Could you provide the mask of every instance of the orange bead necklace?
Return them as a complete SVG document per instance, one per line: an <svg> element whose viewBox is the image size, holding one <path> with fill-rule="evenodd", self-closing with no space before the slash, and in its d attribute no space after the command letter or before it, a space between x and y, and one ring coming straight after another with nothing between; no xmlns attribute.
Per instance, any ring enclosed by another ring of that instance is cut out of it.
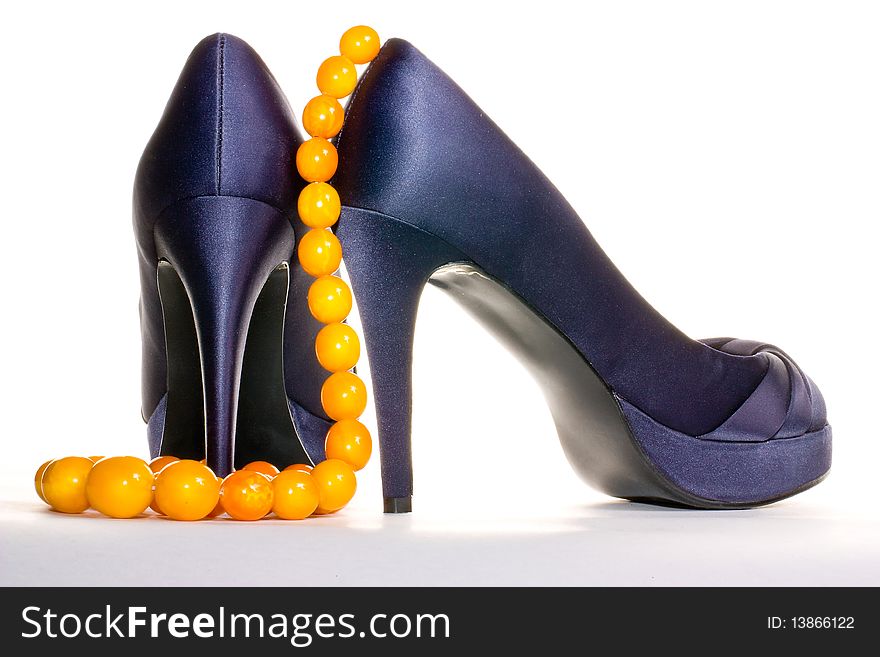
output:
<svg viewBox="0 0 880 657"><path fill-rule="evenodd" d="M376 58L381 46L378 34L368 26L356 26L346 31L340 41L340 54L329 57L319 67L316 80L320 94L306 104L302 119L303 126L311 138L302 144L297 151L296 164L300 176L309 183L301 192L298 203L299 218L310 229L300 241L297 252L300 264L307 273L316 278L308 291L308 303L311 314L324 325L316 337L316 357L323 368L330 372L321 389L323 411L335 422L329 431L325 443L325 452L328 459L338 461L339 476L354 481L343 464L357 471L366 465L372 450L372 440L366 427L357 420L366 407L366 389L362 380L351 371L360 356L360 341L355 331L343 322L352 308L352 296L348 285L336 275L342 259L342 247L331 229L338 219L341 209L340 198L328 181L335 175L338 163L336 148L331 141L343 127L344 111L338 100L353 93L357 83L356 64L365 64Z"/></svg>
<svg viewBox="0 0 880 657"><path fill-rule="evenodd" d="M298 174L309 183L301 190L297 206L300 219L310 229L299 242L296 253L304 271L315 278L307 294L310 313L325 326L317 333L315 345L318 363L330 373L322 385L321 400L326 415L334 421L325 438L325 460L314 467L297 463L280 472L270 462L254 462L220 480L203 462L179 459L173 456L159 456L148 464L133 457L68 457L47 461L36 471L34 483L38 496L56 511L80 514L91 507L110 517L125 518L141 515L147 508L175 520L197 520L227 514L236 520L258 520L272 512L279 518L290 520L333 513L348 504L357 487L355 472L367 464L373 447L369 430L357 419L366 407L366 390L363 381L351 371L360 357L360 341L355 331L344 322L352 307L352 294L347 284L335 275L342 261L342 247L331 229L341 214L341 201L336 191L328 182L336 172L339 157L331 141L343 127L344 111L338 99L351 95L357 83L356 65L371 62L381 49L378 35L372 28L357 25L344 33L340 41L340 54L326 59L319 68L316 82L321 94L306 103L302 123L311 138L300 145L295 157Z"/></svg>

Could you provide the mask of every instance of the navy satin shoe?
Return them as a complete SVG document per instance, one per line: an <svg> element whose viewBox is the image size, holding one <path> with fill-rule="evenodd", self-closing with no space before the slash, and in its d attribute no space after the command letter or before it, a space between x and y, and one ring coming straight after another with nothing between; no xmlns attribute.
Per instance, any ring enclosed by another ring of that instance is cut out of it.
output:
<svg viewBox="0 0 880 657"><path fill-rule="evenodd" d="M822 397L815 385L782 350L764 343L733 339L691 340L658 314L632 287L596 243L587 228L551 183L455 83L407 42L390 39L365 74L350 103L338 145L340 164L335 183L345 205L337 228L362 319L371 367L378 422L386 512L410 511L412 489L411 440L411 359L416 311L426 281L445 289L523 359L542 385L568 459L585 480L609 494L623 498L704 508L741 508L772 502L813 486L827 474L831 459L831 434Z"/></svg>
<svg viewBox="0 0 880 657"><path fill-rule="evenodd" d="M267 460L282 468L293 463L313 463L323 458L324 437L330 424L320 405L320 386L325 376L314 356L314 338L320 326L308 313L306 295L311 279L295 262L295 241L305 228L296 218L296 203L301 184L293 159L301 139L287 101L262 60L246 43L231 35L217 34L200 41L187 61L158 126L141 159L134 186L134 219L142 290L140 306L143 342L143 416L147 419L151 453L198 459L206 457L208 465L220 476L253 460Z"/></svg>

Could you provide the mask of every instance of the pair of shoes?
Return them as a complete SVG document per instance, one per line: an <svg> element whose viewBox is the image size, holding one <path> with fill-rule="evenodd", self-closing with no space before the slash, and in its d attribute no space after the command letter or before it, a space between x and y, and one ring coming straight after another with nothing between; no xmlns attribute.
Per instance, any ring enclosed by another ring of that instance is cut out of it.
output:
<svg viewBox="0 0 880 657"><path fill-rule="evenodd" d="M369 65L345 109L345 121L335 141L339 166L333 182L343 202L335 228L360 312L372 374L386 512L411 510L411 361L417 305L426 282L446 290L527 365L543 389L569 462L588 483L611 495L628 499L709 509L752 507L787 497L819 483L830 467L831 433L820 391L785 352L764 342L727 338L693 341L671 325L635 291L594 240L586 226L551 183L453 81L409 43L392 38ZM321 462L331 418L321 405L321 389L327 375L315 358L314 341L321 324L308 313L309 276L296 260L296 244L308 230L297 217L298 176L294 156L303 141L281 90L257 54L239 38L220 34L204 39L192 53L140 164L135 185L134 212L142 284L143 405L152 453L202 458L220 475L257 458L279 465Z"/></svg>

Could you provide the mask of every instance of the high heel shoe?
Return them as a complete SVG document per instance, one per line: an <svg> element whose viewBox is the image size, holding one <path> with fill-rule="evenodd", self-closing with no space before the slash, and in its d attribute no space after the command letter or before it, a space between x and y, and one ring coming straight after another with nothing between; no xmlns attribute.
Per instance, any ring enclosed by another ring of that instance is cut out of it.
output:
<svg viewBox="0 0 880 657"><path fill-rule="evenodd" d="M345 204L337 230L361 315L371 367L378 424L386 512L399 512L411 509L412 473L410 445L412 344L419 295L428 280L451 294L525 361L543 387L568 459L585 480L614 497L707 508L737 508L764 504L796 493L817 484L830 468L831 434L822 397L815 385L782 350L764 343L726 338L699 342L689 339L661 316L629 285L556 189L482 111L447 76L407 42L390 39L364 75L346 111L347 117L338 140L339 172L334 182Z"/></svg>
<svg viewBox="0 0 880 657"><path fill-rule="evenodd" d="M311 464L323 459L324 439L330 423L320 404L320 387L325 376L314 356L314 339L321 325L308 314L306 298L310 280L294 257L296 241L304 230L295 215L300 186L293 159L301 140L285 97L261 59L245 42L231 35L217 34L200 41L187 61L158 126L141 159L134 186L134 219L142 290L140 307L143 342L143 415L148 422L150 453L206 460L220 477L253 460L267 460L280 467L296 463Z"/></svg>

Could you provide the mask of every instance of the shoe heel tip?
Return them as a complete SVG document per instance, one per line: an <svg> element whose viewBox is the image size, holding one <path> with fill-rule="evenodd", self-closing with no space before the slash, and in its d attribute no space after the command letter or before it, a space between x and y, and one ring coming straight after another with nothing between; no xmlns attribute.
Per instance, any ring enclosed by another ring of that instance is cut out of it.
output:
<svg viewBox="0 0 880 657"><path fill-rule="evenodd" d="M412 510L412 505L411 496L405 497L384 497L384 513L394 514L405 513L410 513Z"/></svg>

